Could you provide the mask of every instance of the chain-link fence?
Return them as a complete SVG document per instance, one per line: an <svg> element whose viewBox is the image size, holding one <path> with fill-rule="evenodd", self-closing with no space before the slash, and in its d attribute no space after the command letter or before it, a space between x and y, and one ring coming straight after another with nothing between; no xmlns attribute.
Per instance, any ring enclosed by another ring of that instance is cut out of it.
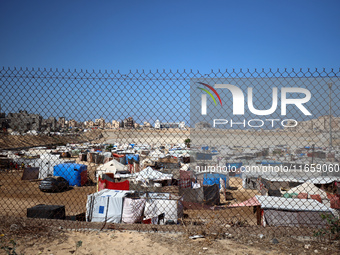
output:
<svg viewBox="0 0 340 255"><path fill-rule="evenodd" d="M1 135L0 176L0 216L58 219L67 226L77 223L79 228L96 223L103 227L118 228L177 230L194 233L211 231L215 233L238 230L242 227L297 227L298 234L307 229L323 228L327 222L320 216L325 215L338 219L340 206L339 146L340 140L339 70L231 70L203 73L191 71L139 71L126 73L102 71L3 68L0 72L1 95L0 114Z"/></svg>

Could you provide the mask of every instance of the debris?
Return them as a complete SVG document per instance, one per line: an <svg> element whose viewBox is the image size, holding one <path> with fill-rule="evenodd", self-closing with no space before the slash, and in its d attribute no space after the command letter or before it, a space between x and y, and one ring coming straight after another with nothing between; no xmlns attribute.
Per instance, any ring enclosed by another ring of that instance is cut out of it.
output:
<svg viewBox="0 0 340 255"><path fill-rule="evenodd" d="M204 236L202 235L193 235L195 236L191 236L188 238L193 239L204 238Z"/></svg>
<svg viewBox="0 0 340 255"><path fill-rule="evenodd" d="M276 244L280 242L275 238L274 237L271 241L272 244Z"/></svg>

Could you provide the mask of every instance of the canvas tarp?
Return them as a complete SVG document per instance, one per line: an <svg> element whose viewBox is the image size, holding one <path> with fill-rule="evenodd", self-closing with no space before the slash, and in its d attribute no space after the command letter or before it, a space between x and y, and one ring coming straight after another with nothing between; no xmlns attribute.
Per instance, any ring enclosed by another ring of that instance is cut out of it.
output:
<svg viewBox="0 0 340 255"><path fill-rule="evenodd" d="M225 188L229 187L229 176L225 174L217 173L206 173L204 174L203 185L211 185L216 184L220 187L218 188L221 189L221 184L220 180L222 179L223 180L223 184Z"/></svg>
<svg viewBox="0 0 340 255"><path fill-rule="evenodd" d="M276 226L281 226L304 227L323 227L327 224L321 217L322 212L304 211L289 211L277 210L273 210L267 209L269 210L264 210L264 218L263 225Z"/></svg>
<svg viewBox="0 0 340 255"><path fill-rule="evenodd" d="M151 180L156 181L167 180L171 180L173 176L172 174L165 174L161 172L154 170L150 167L148 167L146 168L140 172L134 174L133 177L135 177L137 181L142 181Z"/></svg>
<svg viewBox="0 0 340 255"><path fill-rule="evenodd" d="M296 187L290 189L289 192L290 193L295 193L299 194L302 193L306 193L309 195L320 195L321 199L327 199L327 193L321 189L317 187L311 182L308 181Z"/></svg>
<svg viewBox="0 0 340 255"><path fill-rule="evenodd" d="M131 192L129 191L121 191L104 189L104 190L88 195L86 206L86 221L95 222L101 222L120 223L122 217L123 201L124 197Z"/></svg>
<svg viewBox="0 0 340 255"><path fill-rule="evenodd" d="M34 180L38 179L39 175L39 168L37 167L33 168L33 167L31 168L24 168L23 174L22 176L22 180Z"/></svg>
<svg viewBox="0 0 340 255"><path fill-rule="evenodd" d="M255 198L257 197L252 197L254 198L251 198L245 201L238 203L227 206L230 207L243 207L247 206L245 207L257 206L261 205L257 199Z"/></svg>
<svg viewBox="0 0 340 255"><path fill-rule="evenodd" d="M144 216L148 219L155 219L159 216L163 214L164 214L164 223L169 220L174 221L176 224L179 218L183 217L183 206L180 200L160 199L148 199L145 205L145 207ZM163 224L163 221L159 222ZM154 220L151 222L155 222Z"/></svg>
<svg viewBox="0 0 340 255"><path fill-rule="evenodd" d="M100 177L98 180L98 191L105 189L116 190L130 190L129 186L129 182L130 181L126 180L122 182L112 182L105 179L103 181Z"/></svg>
<svg viewBox="0 0 340 255"><path fill-rule="evenodd" d="M122 222L125 223L131 223L129 224L140 222L142 221L142 217L145 206L146 200L144 199L139 199L125 198L124 200L122 218Z"/></svg>
<svg viewBox="0 0 340 255"><path fill-rule="evenodd" d="M203 203L204 199L204 194L203 187L199 187L201 188L191 189L193 188L180 188L179 190L179 194L182 198L183 196L183 201L198 203Z"/></svg>
<svg viewBox="0 0 340 255"><path fill-rule="evenodd" d="M204 204L209 205L216 205L220 204L220 199L219 186L216 184L208 186L203 186L204 198Z"/></svg>
<svg viewBox="0 0 340 255"><path fill-rule="evenodd" d="M313 199L307 199L291 198L277 197L261 196L255 195L256 199L260 202L262 210L263 209L273 209L291 211L304 211L325 212L332 212L332 209L321 203Z"/></svg>
<svg viewBox="0 0 340 255"><path fill-rule="evenodd" d="M97 171L97 177L101 176L104 173L114 173L114 174L118 171L123 171L127 170L127 166L124 165L117 161L117 160L114 159L98 167L96 171Z"/></svg>

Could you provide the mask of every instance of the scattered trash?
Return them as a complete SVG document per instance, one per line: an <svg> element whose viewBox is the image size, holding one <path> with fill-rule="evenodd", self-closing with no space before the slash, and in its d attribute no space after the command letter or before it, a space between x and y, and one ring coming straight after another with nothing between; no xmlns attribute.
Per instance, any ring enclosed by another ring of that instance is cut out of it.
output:
<svg viewBox="0 0 340 255"><path fill-rule="evenodd" d="M202 235L193 235L195 236L191 236L188 238L193 239L204 238L204 236Z"/></svg>
<svg viewBox="0 0 340 255"><path fill-rule="evenodd" d="M260 239L264 239L265 236L263 234L259 234L258 236Z"/></svg>
<svg viewBox="0 0 340 255"><path fill-rule="evenodd" d="M304 246L305 249L309 249L311 246L311 244L307 244Z"/></svg>
<svg viewBox="0 0 340 255"><path fill-rule="evenodd" d="M271 241L271 243L276 244L280 242L275 238L274 237Z"/></svg>
<svg viewBox="0 0 340 255"><path fill-rule="evenodd" d="M225 235L227 238L231 238L232 236L233 235L229 233L225 233Z"/></svg>

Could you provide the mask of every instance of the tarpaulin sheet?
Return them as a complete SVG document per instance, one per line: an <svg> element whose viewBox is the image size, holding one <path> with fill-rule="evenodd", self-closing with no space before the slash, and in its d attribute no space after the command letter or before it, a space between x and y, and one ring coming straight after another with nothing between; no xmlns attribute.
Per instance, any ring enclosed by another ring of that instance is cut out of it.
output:
<svg viewBox="0 0 340 255"><path fill-rule="evenodd" d="M277 226L312 227L322 227L326 225L326 223L321 217L321 213L319 212L305 211L292 211L270 210L264 210L265 225L273 226Z"/></svg>
<svg viewBox="0 0 340 255"><path fill-rule="evenodd" d="M205 204L210 205L216 205L220 204L220 199L219 186L216 184L209 186L203 186L204 198Z"/></svg>
<svg viewBox="0 0 340 255"><path fill-rule="evenodd" d="M254 198L251 198L247 200L240 203L230 205L227 207L244 207L249 206L247 207L255 206L259 206L261 205L257 199L255 198L257 197L252 197Z"/></svg>
<svg viewBox="0 0 340 255"><path fill-rule="evenodd" d="M106 189L115 190L129 190L129 182L128 180L121 182L115 183L117 182L111 182L107 180L103 180L99 177L98 181L99 183L99 191L104 188ZM106 185L103 185L104 184Z"/></svg>
<svg viewBox="0 0 340 255"><path fill-rule="evenodd" d="M125 198L124 200L122 218L122 222L125 223L131 223L129 224L140 222L142 221L142 216L144 209L146 201L145 199L137 199Z"/></svg>
<svg viewBox="0 0 340 255"><path fill-rule="evenodd" d="M204 200L204 194L203 187L198 188L194 189L190 188L180 188L179 190L179 194L182 198L183 196L183 201L199 203L202 203Z"/></svg>
<svg viewBox="0 0 340 255"><path fill-rule="evenodd" d="M181 201L177 200L168 200L154 199L150 199L146 202L144 214L146 218L155 218L164 213L164 222L168 221L166 220L173 220L176 224L179 217L180 219L183 215L183 207Z"/></svg>

